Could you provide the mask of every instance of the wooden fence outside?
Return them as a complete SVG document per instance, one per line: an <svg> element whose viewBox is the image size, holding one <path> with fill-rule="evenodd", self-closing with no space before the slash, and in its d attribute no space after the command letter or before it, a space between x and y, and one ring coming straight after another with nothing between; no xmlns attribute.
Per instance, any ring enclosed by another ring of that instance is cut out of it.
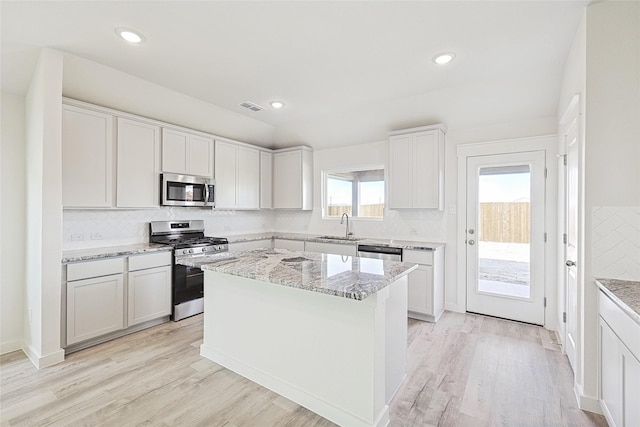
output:
<svg viewBox="0 0 640 427"><path fill-rule="evenodd" d="M530 243L530 202L496 203L480 203L480 211L478 237L479 241L499 242L508 243Z"/></svg>
<svg viewBox="0 0 640 427"><path fill-rule="evenodd" d="M383 217L384 205L383 203L381 204L360 205L360 210L358 214L359 217ZM337 205L329 205L328 208L328 216L334 216L338 217L345 213L347 213L350 217L352 214L352 207L349 205L345 206Z"/></svg>

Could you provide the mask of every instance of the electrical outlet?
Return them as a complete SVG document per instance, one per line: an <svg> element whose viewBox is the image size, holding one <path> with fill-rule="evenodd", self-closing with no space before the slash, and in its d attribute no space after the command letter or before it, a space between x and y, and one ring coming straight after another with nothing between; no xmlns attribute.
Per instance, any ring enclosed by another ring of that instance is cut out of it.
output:
<svg viewBox="0 0 640 427"><path fill-rule="evenodd" d="M454 215L456 214L456 205L450 205L449 208L449 214Z"/></svg>
<svg viewBox="0 0 640 427"><path fill-rule="evenodd" d="M71 235L71 241L80 241L84 240L84 236L83 233L74 233L72 234Z"/></svg>
<svg viewBox="0 0 640 427"><path fill-rule="evenodd" d="M99 240L103 239L103 234L99 232L96 232L91 234L91 239L94 240Z"/></svg>
<svg viewBox="0 0 640 427"><path fill-rule="evenodd" d="M411 228L410 230L410 234L413 235L417 235L418 233L417 234L417 229L415 228Z"/></svg>

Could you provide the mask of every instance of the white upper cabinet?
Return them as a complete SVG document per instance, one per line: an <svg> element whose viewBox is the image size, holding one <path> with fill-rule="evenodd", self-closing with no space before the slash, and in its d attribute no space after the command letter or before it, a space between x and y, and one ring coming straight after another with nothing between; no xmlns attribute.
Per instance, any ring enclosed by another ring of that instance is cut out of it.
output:
<svg viewBox="0 0 640 427"><path fill-rule="evenodd" d="M207 177L212 177L214 174L213 168L214 164L213 158L214 142L212 138L168 128L162 128L162 171L179 174L193 175Z"/></svg>
<svg viewBox="0 0 640 427"><path fill-rule="evenodd" d="M222 141L215 141L215 173L216 209L241 209L248 210L260 208L260 150L243 145Z"/></svg>
<svg viewBox="0 0 640 427"><path fill-rule="evenodd" d="M260 151L260 209L273 209L273 153L266 151Z"/></svg>
<svg viewBox="0 0 640 427"><path fill-rule="evenodd" d="M159 207L160 140L160 126L123 118L118 118L117 123L117 186L116 203L117 207L130 208L148 208Z"/></svg>
<svg viewBox="0 0 640 427"><path fill-rule="evenodd" d="M312 206L313 168L313 153L310 147L298 147L290 149L275 150L273 156L273 209L288 209L311 210Z"/></svg>
<svg viewBox="0 0 640 427"><path fill-rule="evenodd" d="M443 210L444 204L445 127L440 125L394 131L390 137L389 180L388 191L389 205L391 209L418 208L424 208Z"/></svg>
<svg viewBox="0 0 640 427"><path fill-rule="evenodd" d="M64 207L87 208L108 208L113 206L114 168L114 144L113 131L114 121L112 115L68 105L63 105L62 112L62 201Z"/></svg>

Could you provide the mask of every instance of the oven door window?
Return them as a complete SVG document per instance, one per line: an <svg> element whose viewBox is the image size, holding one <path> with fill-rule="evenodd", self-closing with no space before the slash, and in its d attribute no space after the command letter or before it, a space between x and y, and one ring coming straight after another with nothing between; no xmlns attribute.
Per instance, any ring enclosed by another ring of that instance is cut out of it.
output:
<svg viewBox="0 0 640 427"><path fill-rule="evenodd" d="M174 270L174 286L173 305L178 304L203 297L203 289L204 273L200 268L194 267L190 267L176 264Z"/></svg>
<svg viewBox="0 0 640 427"><path fill-rule="evenodd" d="M169 181L167 184L167 200L172 201L205 202L205 184L193 184Z"/></svg>

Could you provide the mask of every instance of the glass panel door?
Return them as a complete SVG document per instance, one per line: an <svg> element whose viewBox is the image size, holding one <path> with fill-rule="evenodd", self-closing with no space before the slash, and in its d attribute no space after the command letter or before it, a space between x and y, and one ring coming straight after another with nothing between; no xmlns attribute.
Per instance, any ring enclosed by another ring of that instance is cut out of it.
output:
<svg viewBox="0 0 640 427"><path fill-rule="evenodd" d="M531 172L529 164L498 167L483 167L479 169L478 190L479 194L478 249L478 291L499 294L515 297L527 298L531 297L530 284L530 247L531 219L530 215L531 195Z"/></svg>
<svg viewBox="0 0 640 427"><path fill-rule="evenodd" d="M544 245L545 153L541 151L467 157L467 228L466 232L467 262L467 311L543 325L544 321Z"/></svg>

